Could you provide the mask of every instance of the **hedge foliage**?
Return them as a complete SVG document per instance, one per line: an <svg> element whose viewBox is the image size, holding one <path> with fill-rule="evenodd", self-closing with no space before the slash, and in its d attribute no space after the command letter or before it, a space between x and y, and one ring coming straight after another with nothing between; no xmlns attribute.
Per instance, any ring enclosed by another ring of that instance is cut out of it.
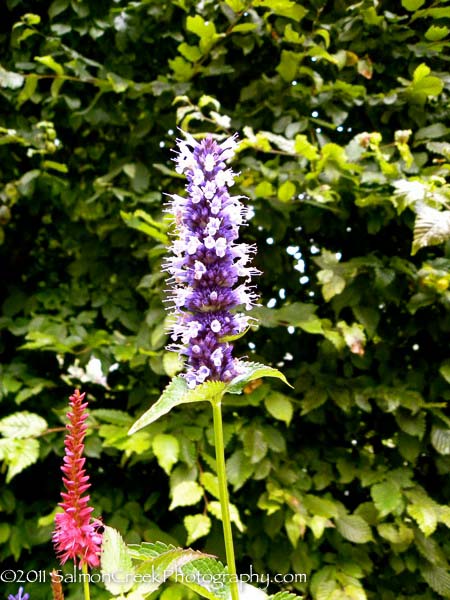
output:
<svg viewBox="0 0 450 600"><path fill-rule="evenodd" d="M0 569L49 570L57 564L49 538L60 489L60 465L67 398L76 385L89 393L91 412L87 451L95 511L131 543L142 540L189 545L223 557L209 407L202 403L176 412L129 438L128 428L149 406L180 367L178 357L166 351L165 275L160 270L170 234L170 219L164 211L164 193L182 193L183 185L170 160L177 126L196 134L209 131L221 136L238 131L242 143L233 168L241 173L237 185L255 211L244 240L257 243L261 306L254 311L260 321L236 346L236 354L281 368L295 388L291 391L274 381L253 383L241 397L229 397L225 407L228 464L240 572L306 574L308 580L274 585L270 589L290 589L315 600L427 600L450 596L449 554L450 422L446 406L450 393L450 189L446 181L450 167L448 132L450 8L447 0L362 0L353 4L337 0L134 0L6 0L0 9L0 276L1 280L0 451L6 483L0 490ZM48 584L26 584L33 600L49 598ZM165 600L184 597L175 585L162 593ZM77 586L67 587L66 598L79 599ZM17 592L17 584L2 584L1 593ZM110 598L99 587L93 598Z"/></svg>

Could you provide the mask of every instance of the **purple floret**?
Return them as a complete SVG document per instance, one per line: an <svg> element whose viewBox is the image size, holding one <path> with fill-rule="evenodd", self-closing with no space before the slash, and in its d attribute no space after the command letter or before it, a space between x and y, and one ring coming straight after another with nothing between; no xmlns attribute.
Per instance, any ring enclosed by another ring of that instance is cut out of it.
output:
<svg viewBox="0 0 450 600"><path fill-rule="evenodd" d="M235 173L225 165L234 154L236 143L234 136L219 145L210 134L199 143L190 134L185 134L186 140L178 140L178 152L175 160L177 172L187 175L187 197L172 195L170 212L174 215L176 226L176 236L171 249L173 255L166 260L165 269L170 273L171 297L177 318L172 330L173 343L168 348L186 356L188 368L185 378L191 388L206 381L229 381L239 373L239 361L232 358L232 346L224 338L242 333L248 326L250 317L236 311L243 306L247 311L255 304L256 295L248 282L259 272L248 264L255 251L255 246L237 242L240 227L247 217L247 209L240 201L241 196L230 196L228 189L234 184Z"/></svg>
<svg viewBox="0 0 450 600"><path fill-rule="evenodd" d="M29 600L29 596L30 597L28 593L24 593L24 591L23 587L20 587L17 594L14 597L11 593L8 597L8 600Z"/></svg>

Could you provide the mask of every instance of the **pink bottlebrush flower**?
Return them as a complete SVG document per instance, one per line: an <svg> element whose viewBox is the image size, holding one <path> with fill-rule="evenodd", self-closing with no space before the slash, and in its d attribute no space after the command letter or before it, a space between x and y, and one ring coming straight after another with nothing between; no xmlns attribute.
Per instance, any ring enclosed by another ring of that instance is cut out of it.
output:
<svg viewBox="0 0 450 600"><path fill-rule="evenodd" d="M90 486L89 478L84 469L85 458L83 456L87 414L86 410L87 402L83 403L86 393L80 394L79 390L75 390L74 394L70 398L70 410L67 414L69 421L67 425L68 433L65 438L65 450L64 463L61 469L64 473L63 482L66 492L61 493L62 501L59 505L63 508L63 513L58 513L55 518L55 528L52 539L61 564L72 558L81 567L85 564L91 567L96 567L100 564L99 556L101 547L102 537L96 529L102 523L90 517L94 509L88 505L90 499L90 495L83 495Z"/></svg>

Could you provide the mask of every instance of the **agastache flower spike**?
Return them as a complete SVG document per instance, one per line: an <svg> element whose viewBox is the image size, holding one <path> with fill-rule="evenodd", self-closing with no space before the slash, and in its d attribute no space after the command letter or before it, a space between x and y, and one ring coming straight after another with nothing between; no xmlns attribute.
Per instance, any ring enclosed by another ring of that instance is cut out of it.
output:
<svg viewBox="0 0 450 600"><path fill-rule="evenodd" d="M256 251L254 246L236 242L240 227L246 219L247 209L240 201L241 196L230 196L228 189L234 182L235 173L225 165L232 157L237 144L234 136L219 145L210 134L199 143L189 134L185 133L186 140L178 140L178 152L175 160L177 172L185 175L187 179L187 198L172 194L170 211L174 216L176 227L176 237L172 246L172 256L167 259L165 268L171 275L169 281L173 289L170 299L173 303L177 319L172 329L173 342L168 348L187 356L188 370L184 376L190 388L207 381L229 381L239 373L239 361L232 358L232 347L225 338L240 334L248 327L250 317L235 311L242 305L247 311L255 304L256 296L249 284L251 277L260 273L254 267L247 266L251 255Z"/></svg>
<svg viewBox="0 0 450 600"><path fill-rule="evenodd" d="M65 438L65 450L64 463L61 469L64 475L62 480L66 491L61 493L62 501L59 505L63 508L63 513L58 513L55 518L55 529L53 535L53 540L56 551L62 564L71 559L81 567L85 565L92 567L98 566L102 537L97 531L100 521L90 518L94 508L89 506L90 496L84 494L90 486L89 479L84 468L85 459L82 455L84 450L84 442L87 426L85 422L88 416L86 410L87 402L83 402L85 395L76 390L70 398L70 410L67 414L69 421L66 427L68 432Z"/></svg>

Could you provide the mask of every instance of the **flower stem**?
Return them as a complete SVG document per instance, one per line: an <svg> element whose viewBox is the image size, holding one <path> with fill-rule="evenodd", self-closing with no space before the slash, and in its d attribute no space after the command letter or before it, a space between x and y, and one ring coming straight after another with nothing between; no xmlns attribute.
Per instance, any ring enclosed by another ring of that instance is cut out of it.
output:
<svg viewBox="0 0 450 600"><path fill-rule="evenodd" d="M90 600L89 579L88 571L88 567L87 563L83 563L82 568L82 572L84 576L83 579L84 599L86 600Z"/></svg>
<svg viewBox="0 0 450 600"><path fill-rule="evenodd" d="M227 564L230 577L230 587L232 600L239 600L239 594L237 581L235 560L231 524L229 506L224 447L223 427L221 407L221 397L217 397L211 400L213 412L214 431L217 473L218 477L220 502L224 537Z"/></svg>

